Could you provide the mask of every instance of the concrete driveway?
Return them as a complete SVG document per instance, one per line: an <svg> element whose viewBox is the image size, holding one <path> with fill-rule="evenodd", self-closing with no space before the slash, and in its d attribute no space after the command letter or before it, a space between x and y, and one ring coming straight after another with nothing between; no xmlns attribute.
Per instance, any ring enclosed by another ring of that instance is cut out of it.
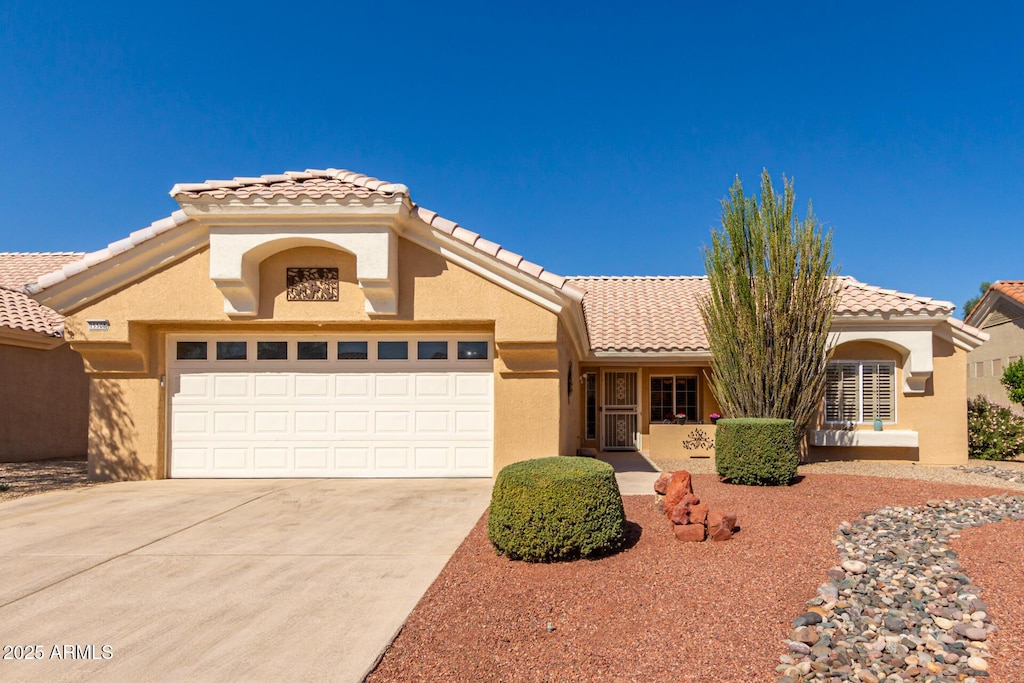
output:
<svg viewBox="0 0 1024 683"><path fill-rule="evenodd" d="M0 646L0 680L360 681L488 505L491 480L168 480L111 484L88 489L45 494L0 504Z"/></svg>

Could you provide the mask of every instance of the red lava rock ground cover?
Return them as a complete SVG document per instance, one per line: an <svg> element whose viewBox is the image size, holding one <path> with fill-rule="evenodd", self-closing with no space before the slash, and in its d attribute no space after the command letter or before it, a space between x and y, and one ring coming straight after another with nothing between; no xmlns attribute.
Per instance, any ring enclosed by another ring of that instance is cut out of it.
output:
<svg viewBox="0 0 1024 683"><path fill-rule="evenodd" d="M831 542L839 523L884 505L923 505L928 500L991 495L1000 489L848 475L809 475L790 488L739 487L718 483L716 475L693 475L693 487L710 506L738 513L739 532L728 542L679 543L652 496L624 496L632 547L609 558L548 565L517 563L496 555L486 538L486 515L475 527L405 623L406 625L367 681L691 681L705 683L776 681L778 657L786 651L782 641L791 631L790 624L839 558ZM1006 551L964 532L964 554L976 553L975 565ZM1001 616L1004 612L993 588L983 595L1003 629L998 640L1013 632ZM1007 611L1005 620L1024 624L1017 614ZM1014 539L1021 543L1024 533L1014 530Z"/></svg>
<svg viewBox="0 0 1024 683"><path fill-rule="evenodd" d="M1024 522L1004 522L960 531L961 537L952 543L952 549L957 553L965 574L971 578L973 584L985 589L980 597L988 604L992 620L1000 629L993 638L990 650L996 657L991 661L989 682L1024 682L1024 602L1022 596L1021 580L1024 575Z"/></svg>

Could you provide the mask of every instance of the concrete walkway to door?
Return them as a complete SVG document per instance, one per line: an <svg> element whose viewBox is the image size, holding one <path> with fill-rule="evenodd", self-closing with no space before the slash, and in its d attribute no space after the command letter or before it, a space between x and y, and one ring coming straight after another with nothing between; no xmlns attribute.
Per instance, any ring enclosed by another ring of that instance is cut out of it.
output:
<svg viewBox="0 0 1024 683"><path fill-rule="evenodd" d="M42 681L75 680L360 681L490 502L491 479L433 480L174 480L122 483L35 496L0 504L0 641L7 646L33 646L14 661L0 659L0 679Z"/></svg>

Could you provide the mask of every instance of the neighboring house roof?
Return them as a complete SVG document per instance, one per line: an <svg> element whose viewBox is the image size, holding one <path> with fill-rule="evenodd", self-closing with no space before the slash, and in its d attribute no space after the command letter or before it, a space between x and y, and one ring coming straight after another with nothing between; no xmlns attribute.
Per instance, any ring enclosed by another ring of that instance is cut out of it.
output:
<svg viewBox="0 0 1024 683"><path fill-rule="evenodd" d="M0 252L0 286L11 288L21 289L26 284L35 280L41 275L62 267L67 264L80 259L84 254L80 252Z"/></svg>
<svg viewBox="0 0 1024 683"><path fill-rule="evenodd" d="M0 328L29 333L36 333L49 337L62 337L64 318L60 314L28 297L24 290L25 284L36 278L41 274L80 258L83 254L75 252L26 253L0 252Z"/></svg>
<svg viewBox="0 0 1024 683"><path fill-rule="evenodd" d="M990 288L1002 293L1023 306L1024 306L1024 280L1002 280L994 283Z"/></svg>
<svg viewBox="0 0 1024 683"><path fill-rule="evenodd" d="M990 285L976 306L965 318L965 322L978 327L988 327L1001 324L1020 319L1019 311L1024 308L1024 280L1000 280Z"/></svg>
<svg viewBox="0 0 1024 683"><path fill-rule="evenodd" d="M571 277L569 282L587 292L582 302L593 350L607 352L665 352L710 351L699 308L700 300L710 292L707 278L703 276L678 277ZM946 317L954 308L954 304L865 284L851 277L839 277L843 287L836 311L837 316L863 316L923 315Z"/></svg>
<svg viewBox="0 0 1024 683"><path fill-rule="evenodd" d="M25 293L0 286L0 327L26 332L39 333L46 336L55 337L61 337L63 333L64 317L55 311L29 298Z"/></svg>

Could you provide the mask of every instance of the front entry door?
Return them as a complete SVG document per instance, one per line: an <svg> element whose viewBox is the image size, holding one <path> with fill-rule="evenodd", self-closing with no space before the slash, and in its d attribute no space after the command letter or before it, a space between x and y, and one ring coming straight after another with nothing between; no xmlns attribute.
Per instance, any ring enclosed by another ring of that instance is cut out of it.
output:
<svg viewBox="0 0 1024 683"><path fill-rule="evenodd" d="M639 407L637 371L605 371L603 375L602 442L602 450L619 450L634 451L638 450L638 405Z"/></svg>

